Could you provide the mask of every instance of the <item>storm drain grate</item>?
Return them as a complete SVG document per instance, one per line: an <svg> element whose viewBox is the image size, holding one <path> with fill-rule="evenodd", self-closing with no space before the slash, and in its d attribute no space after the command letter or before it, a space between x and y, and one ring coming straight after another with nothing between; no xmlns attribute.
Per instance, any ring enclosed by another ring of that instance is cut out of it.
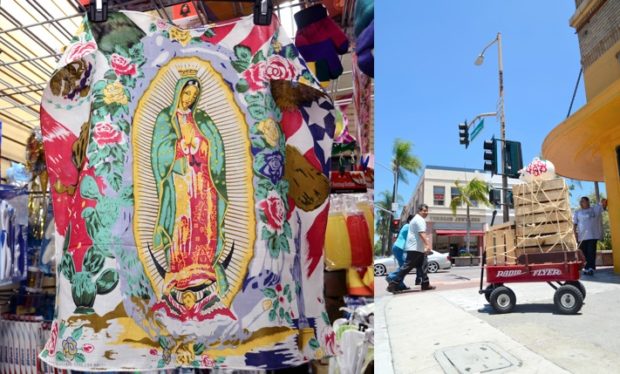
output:
<svg viewBox="0 0 620 374"><path fill-rule="evenodd" d="M450 347L436 351L434 356L446 374L450 374L457 373L462 374L485 373L497 373L507 371L521 366L521 361L494 343L483 342Z"/></svg>

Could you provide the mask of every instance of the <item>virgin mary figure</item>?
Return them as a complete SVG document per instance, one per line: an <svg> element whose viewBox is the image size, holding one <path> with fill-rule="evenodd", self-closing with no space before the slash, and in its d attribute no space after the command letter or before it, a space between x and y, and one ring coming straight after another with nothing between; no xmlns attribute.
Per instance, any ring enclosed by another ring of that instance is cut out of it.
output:
<svg viewBox="0 0 620 374"><path fill-rule="evenodd" d="M227 198L225 175L224 145L220 133L207 113L197 107L200 101L201 85L194 71L184 70L176 85L172 104L161 111L157 117L151 144L152 169L157 187L159 206L153 237L153 252L164 251L167 264L163 286L164 299L178 310L200 310L215 298L205 289L215 282L218 295L222 296L229 287L220 259L224 243L223 229Z"/></svg>

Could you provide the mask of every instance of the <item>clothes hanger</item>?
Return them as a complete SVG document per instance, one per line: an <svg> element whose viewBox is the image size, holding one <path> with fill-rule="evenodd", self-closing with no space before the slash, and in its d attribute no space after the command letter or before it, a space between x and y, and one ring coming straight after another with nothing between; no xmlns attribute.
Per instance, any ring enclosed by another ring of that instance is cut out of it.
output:
<svg viewBox="0 0 620 374"><path fill-rule="evenodd" d="M254 25L270 25L273 13L273 0L224 0L222 1L239 3L246 2L254 3L253 11L254 15ZM106 21L108 16L108 6L109 8L108 0L90 0L90 4L88 8L88 19L92 22L98 23Z"/></svg>

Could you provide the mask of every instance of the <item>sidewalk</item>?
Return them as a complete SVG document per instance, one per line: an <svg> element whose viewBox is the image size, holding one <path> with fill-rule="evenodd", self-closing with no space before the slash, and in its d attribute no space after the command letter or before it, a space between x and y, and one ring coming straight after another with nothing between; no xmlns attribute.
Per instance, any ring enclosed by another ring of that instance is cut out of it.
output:
<svg viewBox="0 0 620 374"><path fill-rule="evenodd" d="M553 313L553 290L545 283L510 285L517 295L517 306L513 313L504 315L489 314L490 308L477 292L477 288L470 287L457 290L406 293L400 295L380 297L377 301L376 318L376 344L375 359L381 373L458 373L454 368L458 363L446 363L444 349L466 345L456 361L467 362L485 361L471 345L481 343L488 343L515 360L512 366L492 373L508 372L513 373L570 373L608 372L615 370L620 362L620 318L617 313L620 308L620 276L613 274L610 268L597 273L596 277L582 279L588 292L585 305L580 315L564 316ZM443 369L438 360L444 358Z"/></svg>
<svg viewBox="0 0 620 374"><path fill-rule="evenodd" d="M492 342L522 362L521 366L512 372L553 374L568 372L526 348L502 332L447 301L436 292L421 293L405 294L392 297L383 304L394 373L444 373L434 354L441 349L471 343ZM376 361L379 367L384 367L380 357L376 355Z"/></svg>

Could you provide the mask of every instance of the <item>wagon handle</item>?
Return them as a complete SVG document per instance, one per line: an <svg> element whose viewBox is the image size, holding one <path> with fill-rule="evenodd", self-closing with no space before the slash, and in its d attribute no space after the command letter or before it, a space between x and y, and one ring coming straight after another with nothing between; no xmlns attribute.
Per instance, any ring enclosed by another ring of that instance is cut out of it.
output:
<svg viewBox="0 0 620 374"><path fill-rule="evenodd" d="M483 251L482 252L482 258L480 262L481 264L480 287L479 294L483 293L483 284L484 268L486 264L486 244ZM493 226L497 213L497 210L494 210L492 214L491 226Z"/></svg>

